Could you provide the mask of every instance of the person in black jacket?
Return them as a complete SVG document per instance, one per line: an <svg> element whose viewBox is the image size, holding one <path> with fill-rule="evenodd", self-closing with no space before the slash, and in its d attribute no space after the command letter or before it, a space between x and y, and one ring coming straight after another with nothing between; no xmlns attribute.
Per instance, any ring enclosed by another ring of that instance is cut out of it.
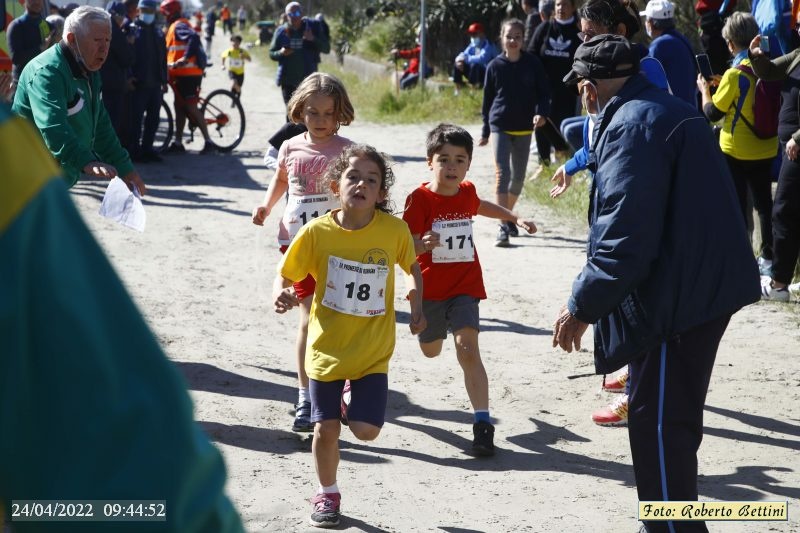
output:
<svg viewBox="0 0 800 533"><path fill-rule="evenodd" d="M132 38L123 27L127 10L122 2L113 0L105 7L112 17L112 34L108 57L106 61L101 68L103 102L115 131L123 147L129 144L129 123L127 109L128 75L135 58Z"/></svg>
<svg viewBox="0 0 800 533"><path fill-rule="evenodd" d="M157 9L159 4L158 0L138 0L139 15L133 26L135 40L136 60L132 68L133 90L132 97L133 119L131 125L131 139L130 150L134 160L145 162L161 161L161 157L153 149L154 138L159 121L159 115L163 94L166 90L167 78L165 35L162 30L154 24Z"/></svg>
<svg viewBox="0 0 800 533"><path fill-rule="evenodd" d="M577 97L574 91L567 89L561 80L570 70L575 52L581 41L578 35L580 30L575 12L574 0L556 0L554 17L538 26L534 35L531 51L541 59L550 83L551 94L550 117L557 130L562 120L576 114ZM535 135L540 161L537 177L549 165L551 152L555 140L547 136L541 131L536 131Z"/></svg>
<svg viewBox="0 0 800 533"><path fill-rule="evenodd" d="M23 69L28 62L49 46L48 36L50 35L50 28L43 15L44 4L42 0L25 0L25 6L26 12L8 25L7 32L8 45L12 63L12 90L16 85Z"/></svg>

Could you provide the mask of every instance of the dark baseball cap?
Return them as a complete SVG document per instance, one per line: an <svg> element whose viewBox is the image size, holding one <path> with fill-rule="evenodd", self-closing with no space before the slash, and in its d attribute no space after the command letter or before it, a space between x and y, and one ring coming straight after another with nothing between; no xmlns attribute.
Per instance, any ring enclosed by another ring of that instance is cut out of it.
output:
<svg viewBox="0 0 800 533"><path fill-rule="evenodd" d="M640 68L639 52L625 37L607 34L598 35L583 43L576 50L571 71L563 78L563 82L568 85L572 85L585 78L597 80L618 78L630 76L638 73Z"/></svg>

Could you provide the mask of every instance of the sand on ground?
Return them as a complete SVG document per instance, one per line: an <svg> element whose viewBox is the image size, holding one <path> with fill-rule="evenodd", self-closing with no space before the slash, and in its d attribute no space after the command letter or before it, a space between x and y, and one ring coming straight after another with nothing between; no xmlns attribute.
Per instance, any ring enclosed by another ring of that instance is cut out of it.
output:
<svg viewBox="0 0 800 533"><path fill-rule="evenodd" d="M489 375L492 416L496 419L496 457L485 459L470 457L472 414L452 344L448 340L441 356L426 360L407 327L407 303L398 299L397 345L389 376L390 392L384 430L376 442L360 443L345 429L342 433L338 483L342 492L343 530L373 532L636 531L637 501L626 429L597 427L589 414L615 398L601 391L589 351L567 354L551 348L551 326L583 262L586 229L570 227L523 198L519 212L533 216L540 228L536 235L515 238L510 249L493 248L496 222L478 218L474 229L489 298L481 304L481 352ZM268 138L284 121L283 102L270 72L256 62L248 65L242 100L248 114L244 142L230 155L170 155L165 163L138 166L148 186L146 232L139 234L101 218L97 213L106 183L84 180L72 189L73 198L168 354L185 376L196 407L196 418L224 454L228 470L227 489L249 531L306 531L311 498L317 486L308 436L291 432L293 404L297 396L293 353L298 312L278 315L272 311L271 285L279 255L276 244L277 212L260 228L250 224L250 211L262 198L271 174L261 164ZM780 304L759 303L736 313L723 340L708 395L704 439L699 455L699 491L701 500L789 500L789 522L718 522L709 524L710 531L800 531L800 453L800 336L797 313ZM395 157L397 179L392 195L398 206L426 176L424 138L434 123L394 126L357 121L340 132L353 140L370 143ZM476 148L469 176L482 196L492 200L494 176L490 147ZM204 92L229 85L226 75L215 66L204 82ZM477 137L478 123L467 127Z"/></svg>

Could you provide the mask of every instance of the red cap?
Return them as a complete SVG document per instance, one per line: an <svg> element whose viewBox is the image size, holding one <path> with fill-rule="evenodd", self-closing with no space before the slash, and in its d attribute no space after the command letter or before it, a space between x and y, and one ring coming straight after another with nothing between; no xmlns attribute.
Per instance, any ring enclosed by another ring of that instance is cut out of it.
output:
<svg viewBox="0 0 800 533"><path fill-rule="evenodd" d="M482 24L475 22L477 23L472 23L468 28L467 33L469 34L486 33Z"/></svg>

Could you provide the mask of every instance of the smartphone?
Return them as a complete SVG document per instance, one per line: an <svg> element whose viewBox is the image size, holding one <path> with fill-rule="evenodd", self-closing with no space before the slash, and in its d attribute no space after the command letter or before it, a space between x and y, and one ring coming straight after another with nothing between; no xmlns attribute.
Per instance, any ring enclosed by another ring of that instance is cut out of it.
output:
<svg viewBox="0 0 800 533"><path fill-rule="evenodd" d="M711 67L709 58L707 54L696 54L696 60L698 69L703 78L710 81L713 76L712 68Z"/></svg>
<svg viewBox="0 0 800 533"><path fill-rule="evenodd" d="M770 44L769 37L765 35L762 35L760 41L760 48L765 54L769 55L770 51Z"/></svg>

